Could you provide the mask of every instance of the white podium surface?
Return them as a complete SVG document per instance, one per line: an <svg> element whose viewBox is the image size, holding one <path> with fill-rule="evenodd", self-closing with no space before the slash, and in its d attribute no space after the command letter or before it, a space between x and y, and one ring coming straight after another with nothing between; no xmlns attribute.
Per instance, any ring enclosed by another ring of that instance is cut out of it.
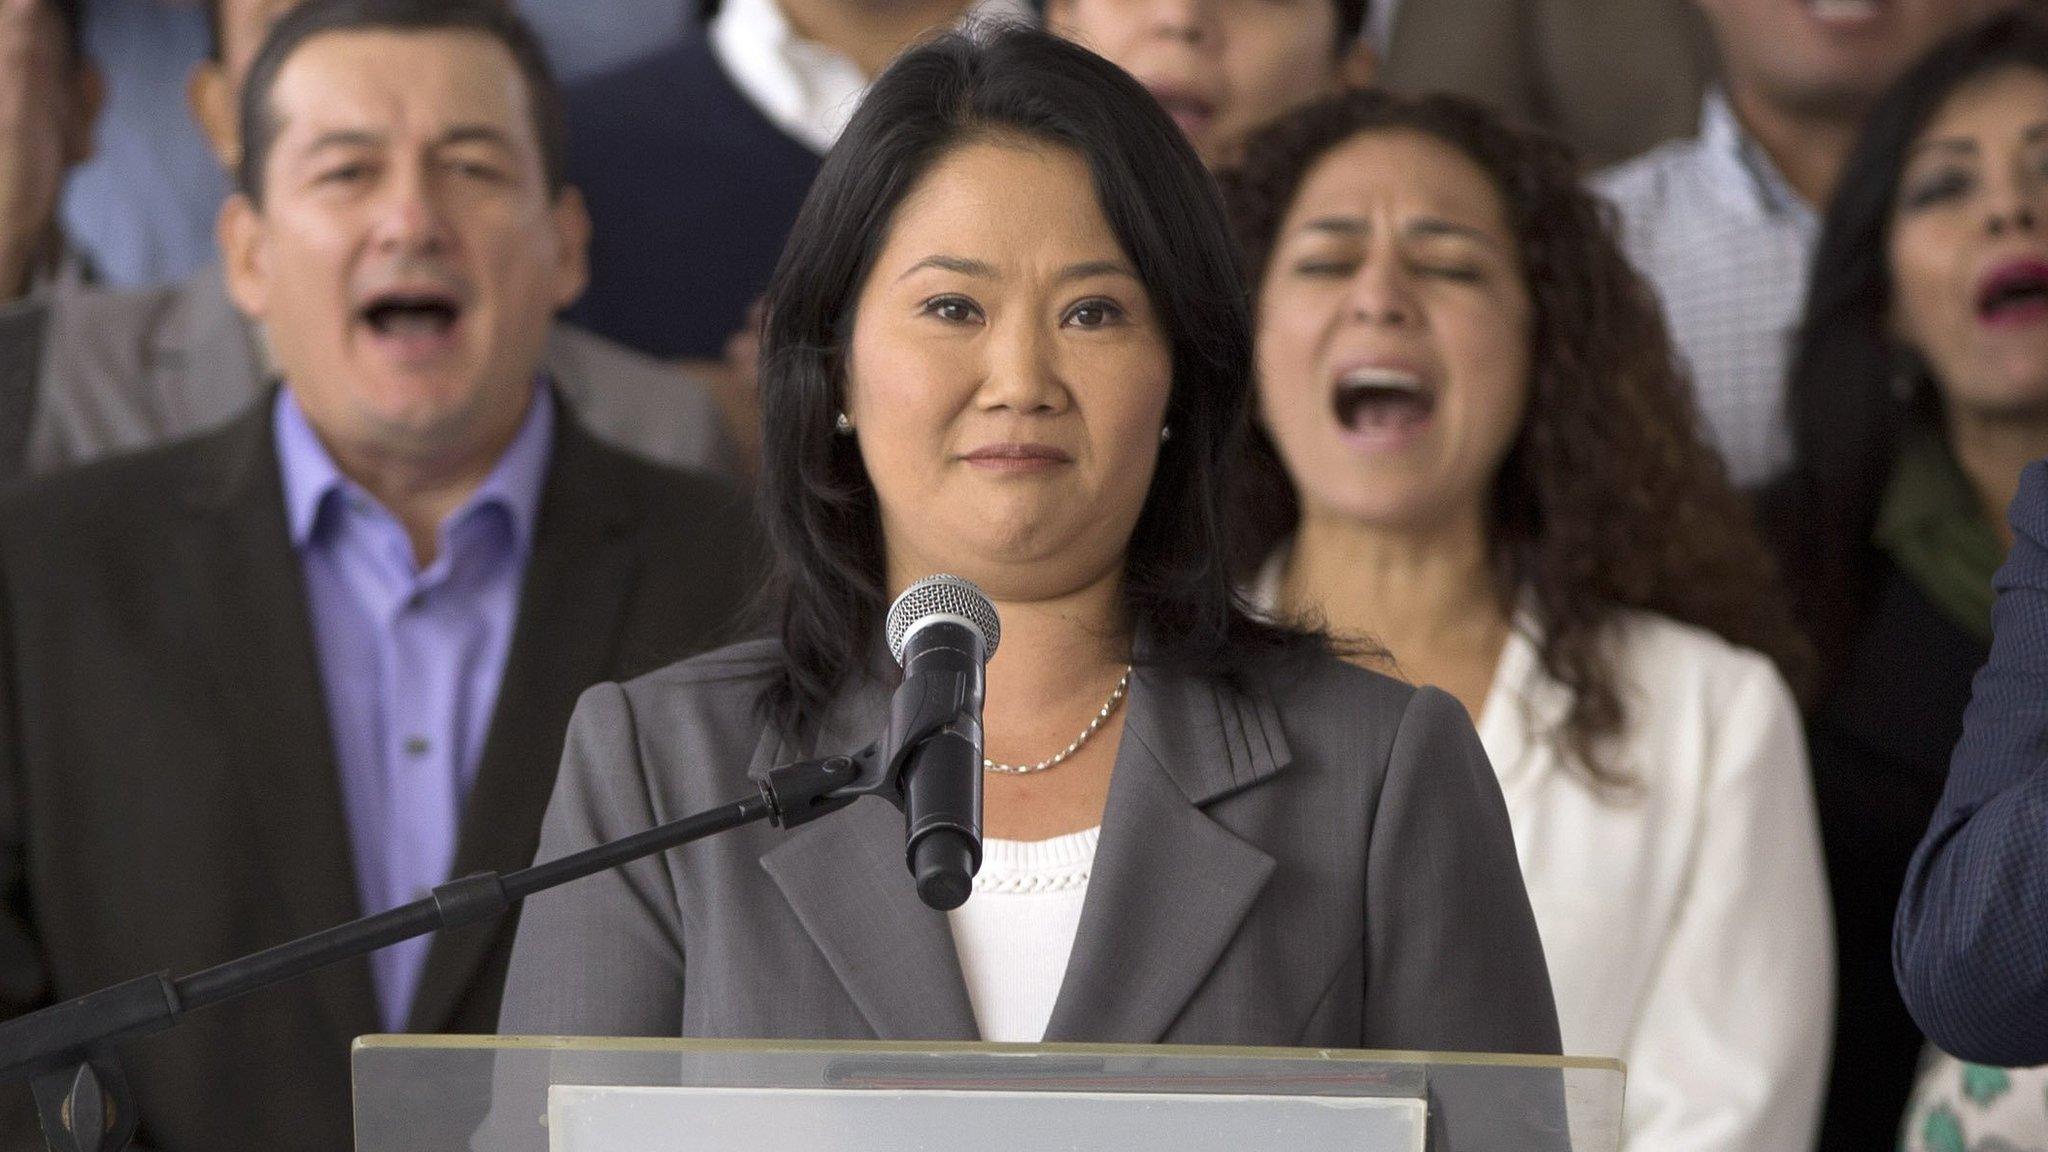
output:
<svg viewBox="0 0 2048 1152"><path fill-rule="evenodd" d="M557 1085L549 1096L550 1152L783 1152L1041 1152L1045 1150L1118 1152L1147 1147L1171 1148L1181 1152L1242 1152L1247 1149L1348 1149L1354 1152L1423 1152L1427 1109L1423 1100L1360 1097L1224 1096L1175 1093L687 1088Z"/></svg>

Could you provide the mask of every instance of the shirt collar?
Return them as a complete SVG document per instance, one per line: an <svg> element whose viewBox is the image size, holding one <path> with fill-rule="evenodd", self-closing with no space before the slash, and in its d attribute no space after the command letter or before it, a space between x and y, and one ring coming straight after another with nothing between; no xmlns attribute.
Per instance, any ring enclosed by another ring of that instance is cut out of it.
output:
<svg viewBox="0 0 2048 1152"><path fill-rule="evenodd" d="M1762 216L1790 217L1803 226L1818 226L1818 212L1793 189L1760 144L1742 126L1724 90L1712 88L1704 98L1701 115L1700 140L1703 156L1717 187L1738 193L1744 205Z"/></svg>
<svg viewBox="0 0 2048 1152"><path fill-rule="evenodd" d="M709 45L735 86L772 122L819 153L828 151L851 117L870 78L863 76L855 63L835 48L799 37L776 0L725 0L705 31ZM977 0L962 21L996 18L1024 21L1031 11L1024 0Z"/></svg>
<svg viewBox="0 0 2048 1152"><path fill-rule="evenodd" d="M512 524L515 544L521 553L530 551L553 445L556 416L553 389L540 380L519 431L479 487L444 523L443 531L484 507L502 507ZM376 502L341 471L287 386L279 390L273 413L273 433L281 468L289 533L294 547L302 551L313 541L322 524L324 513L335 501L353 493Z"/></svg>

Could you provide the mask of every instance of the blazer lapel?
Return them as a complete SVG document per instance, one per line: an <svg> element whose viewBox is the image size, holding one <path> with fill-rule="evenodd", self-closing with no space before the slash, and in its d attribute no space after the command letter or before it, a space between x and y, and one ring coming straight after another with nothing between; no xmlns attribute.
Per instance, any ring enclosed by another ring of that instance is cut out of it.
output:
<svg viewBox="0 0 2048 1152"><path fill-rule="evenodd" d="M946 915L921 904L908 873L903 850L903 813L879 797L867 797L841 811L795 829L761 857L761 863L879 1040L977 1040L979 1035ZM815 748L854 750L883 730L888 716L888 688L870 679L826 720ZM764 736L753 767L756 772L799 758L795 749L772 735Z"/></svg>
<svg viewBox="0 0 2048 1152"><path fill-rule="evenodd" d="M1046 1032L1046 1041L1156 1043L1163 1037L1220 959L1276 867L1274 860L1209 817L1202 806L1272 778L1290 757L1271 706L1206 681L1142 667L1133 677L1096 859L1068 967Z"/></svg>
<svg viewBox="0 0 2048 1152"><path fill-rule="evenodd" d="M639 554L634 532L642 513L630 498L631 486L612 477L611 463L575 423L566 406L558 410L558 429L512 640L473 789L464 810L452 876L521 869L533 862L541 820L553 788L565 732L575 703L585 689L612 676ZM408 1018L412 1031L446 1031L485 960L515 920L509 916L489 925L436 935Z"/></svg>
<svg viewBox="0 0 2048 1152"><path fill-rule="evenodd" d="M221 469L188 492L189 519L177 530L182 571L202 646L221 686L255 840L261 846L293 936L314 932L360 915L350 840L300 566L289 538L279 466L271 431L271 403L263 402L221 434ZM344 1036L375 1028L375 993L366 961L355 961L312 981Z"/></svg>

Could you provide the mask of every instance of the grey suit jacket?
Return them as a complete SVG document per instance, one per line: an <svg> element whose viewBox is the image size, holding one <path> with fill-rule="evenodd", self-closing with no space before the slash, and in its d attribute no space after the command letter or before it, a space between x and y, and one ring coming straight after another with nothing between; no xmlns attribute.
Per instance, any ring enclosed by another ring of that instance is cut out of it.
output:
<svg viewBox="0 0 2048 1152"><path fill-rule="evenodd" d="M1518 868L1504 803L1471 723L1452 699L1319 656L1264 676L1249 691L1142 667L1133 677L1095 865L1071 957L1046 1040L1557 1053L1560 1039L1545 962ZM903 861L903 815L881 799L870 798L793 831L749 827L529 898L522 916L499 1025L502 1033L972 1041L978 1034L946 917L919 904ZM766 640L723 649L630 682L593 687L578 704L537 854L542 861L754 793L749 776L820 749L854 750L883 730L890 689L871 680L832 707L811 749L761 729L753 705L781 661L779 644Z"/></svg>
<svg viewBox="0 0 2048 1152"><path fill-rule="evenodd" d="M34 392L26 455L26 471L42 474L116 452L142 448L221 427L248 408L267 388L256 330L232 305L217 265L178 285L142 291L67 290L51 293L40 310L39 323L19 321L0 327L0 395ZM714 401L703 385L656 361L564 323L557 323L542 365L585 429L603 441L661 463L733 476L737 460ZM20 346L33 338L37 355L10 354L5 345ZM4 377L34 368L33 384Z"/></svg>
<svg viewBox="0 0 2048 1152"><path fill-rule="evenodd" d="M1703 92L1713 73L1713 50L1703 20L1691 0L1402 0L1396 14L1380 82L1399 91L1449 91L1472 97L1518 119L1546 126L1574 144L1589 170L1632 157L1665 140L1693 133Z"/></svg>

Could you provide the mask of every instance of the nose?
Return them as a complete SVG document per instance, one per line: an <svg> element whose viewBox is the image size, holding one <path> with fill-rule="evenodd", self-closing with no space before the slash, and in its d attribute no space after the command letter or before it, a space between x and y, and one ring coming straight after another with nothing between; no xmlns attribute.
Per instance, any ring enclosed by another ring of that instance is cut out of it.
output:
<svg viewBox="0 0 2048 1152"><path fill-rule="evenodd" d="M2048 214L2048 181L2033 171L2030 164L2017 167L2008 180L1996 182L1997 186L1989 189L1986 223L1987 234L1995 238L2011 233L2030 234L2039 232Z"/></svg>
<svg viewBox="0 0 2048 1152"><path fill-rule="evenodd" d="M2009 205L1995 208L1987 218L1987 233L1993 237L2001 237L2009 233L2030 234L2039 230L2039 216L2032 206L2023 201L2018 201Z"/></svg>
<svg viewBox="0 0 2048 1152"><path fill-rule="evenodd" d="M1020 314L998 325L990 332L983 378L974 400L983 411L1007 410L1017 414L1050 415L1065 410L1071 398L1059 374L1052 336L1029 318Z"/></svg>
<svg viewBox="0 0 2048 1152"><path fill-rule="evenodd" d="M1413 322L1417 315L1416 304L1405 274L1391 255L1376 253L1364 260L1352 279L1346 301L1348 316L1353 322L1402 328Z"/></svg>
<svg viewBox="0 0 2048 1152"><path fill-rule="evenodd" d="M1197 46L1213 43L1216 37L1214 14L1214 0L1153 0L1150 15L1154 36Z"/></svg>
<svg viewBox="0 0 2048 1152"><path fill-rule="evenodd" d="M453 236L445 209L426 165L394 165L384 183L374 219L374 239L380 249L399 254L410 255L439 253L447 248Z"/></svg>

